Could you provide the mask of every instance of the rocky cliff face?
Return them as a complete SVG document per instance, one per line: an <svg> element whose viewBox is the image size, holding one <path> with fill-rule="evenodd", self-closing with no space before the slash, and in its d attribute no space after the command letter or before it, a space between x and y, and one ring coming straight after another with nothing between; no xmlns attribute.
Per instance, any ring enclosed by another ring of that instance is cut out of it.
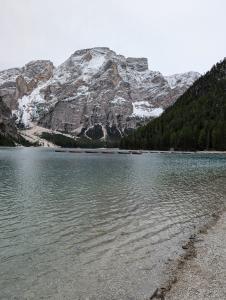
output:
<svg viewBox="0 0 226 300"><path fill-rule="evenodd" d="M179 95L184 93L200 76L201 75L197 72L186 72L186 73L170 75L171 76L165 76L165 78L167 81L172 91L175 95ZM183 91L182 93L180 92Z"/></svg>
<svg viewBox="0 0 226 300"><path fill-rule="evenodd" d="M91 48L77 51L61 65L55 69L50 61L39 61L30 63L21 69L13 69L0 72L0 95L4 96L4 100L16 115L20 126L29 127L35 122L44 127L68 133L77 136L85 136L89 138L96 139L108 137L112 139L121 137L125 133L154 117L159 116L166 107L173 104L178 97L200 76L194 72L165 77L159 72L149 70L147 58L126 58L107 48Z"/></svg>
<svg viewBox="0 0 226 300"><path fill-rule="evenodd" d="M0 72L0 95L8 107L12 110L18 109L18 99L21 99L23 96L28 95L41 83L46 81L52 77L54 68L52 62L44 60L40 60L36 61L32 61L21 68L15 68L3 71Z"/></svg>
<svg viewBox="0 0 226 300"><path fill-rule="evenodd" d="M10 109L9 109L3 101L2 97L0 97L0 145L9 145L14 143L13 141L17 140L18 138L17 129L15 125L15 121L12 117Z"/></svg>

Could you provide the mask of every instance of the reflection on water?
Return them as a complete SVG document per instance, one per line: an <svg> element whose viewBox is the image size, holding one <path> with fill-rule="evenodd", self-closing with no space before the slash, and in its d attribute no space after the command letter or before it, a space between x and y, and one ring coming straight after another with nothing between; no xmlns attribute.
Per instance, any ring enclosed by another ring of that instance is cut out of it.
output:
<svg viewBox="0 0 226 300"><path fill-rule="evenodd" d="M195 226L205 222L210 215L224 205L225 198L226 158L222 155L175 155L170 154L118 155L55 153L50 150L30 149L0 149L0 299L143 299L150 295L161 279L164 264L168 258L176 255L183 241Z"/></svg>

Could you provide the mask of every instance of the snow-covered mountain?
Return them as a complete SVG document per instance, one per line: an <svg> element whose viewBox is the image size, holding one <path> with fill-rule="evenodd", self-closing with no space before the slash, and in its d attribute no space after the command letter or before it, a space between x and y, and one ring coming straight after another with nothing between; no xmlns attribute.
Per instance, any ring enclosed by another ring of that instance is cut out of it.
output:
<svg viewBox="0 0 226 300"><path fill-rule="evenodd" d="M20 127L32 127L35 121L42 127L69 133L76 136L84 136L94 139L109 137L113 139L121 137L125 133L152 118L160 115L164 109L173 104L200 75L196 72L191 72L164 77L160 72L148 70L148 62L146 58L127 58L114 52L108 48L99 47L75 51L60 67L54 68L50 61L34 61L22 68L12 69L0 72L0 95L17 117L17 122Z"/></svg>
<svg viewBox="0 0 226 300"><path fill-rule="evenodd" d="M53 75L53 71L54 67L51 61L44 60L36 60L38 61L33 61L27 64L21 68L16 68L5 70L0 72L0 96L2 96L4 101L11 110L18 109L18 100L24 96L30 94L40 83L49 80Z"/></svg>
<svg viewBox="0 0 226 300"><path fill-rule="evenodd" d="M180 74L176 74L168 76L164 76L167 81L171 89L175 91L180 91L180 89L188 89L200 76L201 75L197 72L189 71L191 72L188 72Z"/></svg>

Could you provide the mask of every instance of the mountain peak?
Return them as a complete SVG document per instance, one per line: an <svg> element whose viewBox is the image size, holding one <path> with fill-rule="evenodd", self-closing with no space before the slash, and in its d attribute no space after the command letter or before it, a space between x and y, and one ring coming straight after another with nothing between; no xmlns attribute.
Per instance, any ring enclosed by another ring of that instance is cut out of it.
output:
<svg viewBox="0 0 226 300"><path fill-rule="evenodd" d="M182 94L195 79L192 73L176 75L172 78L166 78L159 72L149 70L147 58L125 57L106 47L94 47L75 51L66 61L54 69L52 62L43 60L30 62L18 71L14 71L10 83L6 80L7 89L0 87L0 95L4 93L4 101L8 104L12 102L11 108L15 110L18 124L27 127L32 126L33 122L38 122L41 126L68 133L92 139L113 138L119 138L129 131L150 119L159 115L165 108L174 103L177 98ZM0 72L0 82L2 76L9 78L4 74ZM170 84L174 79L174 89Z"/></svg>

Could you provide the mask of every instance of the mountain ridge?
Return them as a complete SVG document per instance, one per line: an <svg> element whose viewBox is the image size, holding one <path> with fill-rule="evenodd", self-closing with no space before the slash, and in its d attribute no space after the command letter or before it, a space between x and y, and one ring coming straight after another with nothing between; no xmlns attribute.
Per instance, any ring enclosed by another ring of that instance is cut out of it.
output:
<svg viewBox="0 0 226 300"><path fill-rule="evenodd" d="M118 54L106 47L96 47L76 51L63 63L59 67L54 67L51 61L34 61L27 64L22 68L12 69L0 72L0 94L5 102L12 110L17 119L18 128L29 128L36 122L40 126L70 134L76 137L84 136L90 139L119 139L126 134L141 124L145 124L149 119L157 116L162 113L164 109L173 104L176 100L201 74L194 72L188 72L177 76L177 78L166 76L165 78L160 72L148 70L148 62L146 58L127 58ZM169 84L174 80L173 89Z"/></svg>

